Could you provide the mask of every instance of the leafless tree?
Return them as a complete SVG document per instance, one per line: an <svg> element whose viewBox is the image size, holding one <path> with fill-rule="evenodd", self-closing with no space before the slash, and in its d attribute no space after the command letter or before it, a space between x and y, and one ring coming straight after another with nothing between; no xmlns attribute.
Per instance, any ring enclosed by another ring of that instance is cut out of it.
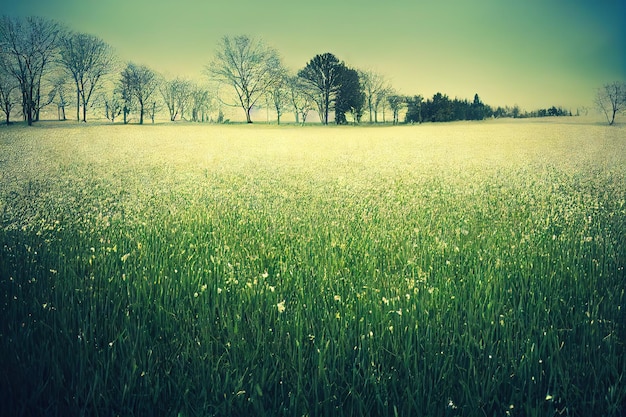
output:
<svg viewBox="0 0 626 417"><path fill-rule="evenodd" d="M379 91L375 96L374 103L374 108L375 122L378 122L377 118L378 116L378 111L382 112L382 120L384 124L386 122L385 113L386 107L387 109L388 100L387 100L390 94L393 94L394 90L390 85L386 84L384 88Z"/></svg>
<svg viewBox="0 0 626 417"><path fill-rule="evenodd" d="M109 91L101 96L101 100L104 104L104 108L105 114L106 119L114 123L116 118L121 115L124 108L124 101L121 93L119 88L114 88Z"/></svg>
<svg viewBox="0 0 626 417"><path fill-rule="evenodd" d="M280 118L284 113L287 106L289 102L288 78L286 71L284 71L277 83L274 84L272 88L268 92L268 99L272 106L274 111L276 112L277 122L280 126Z"/></svg>
<svg viewBox="0 0 626 417"><path fill-rule="evenodd" d="M211 96L209 91L207 88L196 85L192 87L191 99L192 117L192 121L197 122L202 122L206 121L208 117L208 113L211 106Z"/></svg>
<svg viewBox="0 0 626 417"><path fill-rule="evenodd" d="M380 107L384 102L386 96L389 89L387 82L383 76L373 71L369 70L370 71L360 71L359 74L365 96L367 107L369 111L369 121L372 122L377 123L378 112Z"/></svg>
<svg viewBox="0 0 626 417"><path fill-rule="evenodd" d="M125 124L127 121L127 115L130 110L132 100L135 100L139 107L140 117L139 123L143 124L145 112L148 106L152 106L156 100L153 100L153 95L158 86L158 80L155 72L143 65L137 65L131 62L125 68L122 72L120 81L123 99L125 103L124 110L124 114Z"/></svg>
<svg viewBox="0 0 626 417"><path fill-rule="evenodd" d="M51 81L52 85L52 89L50 93L57 105L57 111L58 119L65 121L66 117L65 108L68 104L67 99L67 84L68 82L66 74L60 73L55 76Z"/></svg>
<svg viewBox="0 0 626 417"><path fill-rule="evenodd" d="M309 113L313 108L314 104L312 97L315 93L311 92L307 92L306 89L310 87L305 84L301 78L297 76L287 77L286 85L290 102L293 108L296 123L301 123L303 126Z"/></svg>
<svg viewBox="0 0 626 417"><path fill-rule="evenodd" d="M17 79L21 90L22 98L23 113L29 125L38 120L41 107L41 84L42 78L57 53L58 41L62 30L60 25L54 21L40 17L32 17L22 18L3 16L0 22L0 51L5 57L1 61L4 65L7 72Z"/></svg>
<svg viewBox="0 0 626 417"><path fill-rule="evenodd" d="M595 101L597 107L605 116L609 125L613 125L615 121L616 115L626 110L626 82L616 81L605 85L597 91Z"/></svg>
<svg viewBox="0 0 626 417"><path fill-rule="evenodd" d="M251 110L258 100L266 94L280 79L282 66L277 51L268 46L261 40L242 35L233 37L225 36L221 41L213 60L207 67L208 74L224 84L231 85L236 92L238 105L244 110L247 122L252 124L251 115Z"/></svg>
<svg viewBox="0 0 626 417"><path fill-rule="evenodd" d="M92 95L96 89L103 76L111 72L113 68L113 56L112 49L106 42L95 36L82 33L70 33L61 38L60 58L60 62L63 67L71 76L75 84L76 90L76 103L77 121L80 121L80 111L82 107L82 114L83 122L86 122L87 110Z"/></svg>
<svg viewBox="0 0 626 417"><path fill-rule="evenodd" d="M164 102L168 110L170 119L171 121L175 121L178 116L182 119L184 116L184 112L190 103L193 90L193 86L191 82L187 80L179 78L175 78L175 79L162 81L159 88Z"/></svg>
<svg viewBox="0 0 626 417"><path fill-rule="evenodd" d="M20 87L16 78L3 69L6 67L0 63L0 109L5 115L6 124L9 125L11 113L15 105L19 103L20 97ZM5 58L0 54L0 60Z"/></svg>

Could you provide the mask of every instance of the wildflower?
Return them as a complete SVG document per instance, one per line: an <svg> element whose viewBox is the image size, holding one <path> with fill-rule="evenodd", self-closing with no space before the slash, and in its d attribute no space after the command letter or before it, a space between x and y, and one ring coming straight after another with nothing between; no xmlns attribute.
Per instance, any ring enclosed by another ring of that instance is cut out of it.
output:
<svg viewBox="0 0 626 417"><path fill-rule="evenodd" d="M341 300L341 299L340 295L334 295L334 301L340 302Z"/></svg>
<svg viewBox="0 0 626 417"><path fill-rule="evenodd" d="M448 408L452 409L456 409L458 408L454 403L450 397L448 400Z"/></svg>
<svg viewBox="0 0 626 417"><path fill-rule="evenodd" d="M206 291L208 287L207 284L203 284L201 287L201 292L202 292Z"/></svg>
<svg viewBox="0 0 626 417"><path fill-rule="evenodd" d="M221 294L222 290L222 288L218 287L217 289L217 293L220 294Z"/></svg>
<svg viewBox="0 0 626 417"><path fill-rule="evenodd" d="M268 278L269 275L267 271L265 271L262 275L261 274L262 278Z"/></svg>
<svg viewBox="0 0 626 417"><path fill-rule="evenodd" d="M277 304L277 308L279 313L284 313L285 309L286 309L285 304L285 299Z"/></svg>
<svg viewBox="0 0 626 417"><path fill-rule="evenodd" d="M125 261L129 258L130 254L131 253L127 253L125 254L121 257L121 261L123 262L127 262Z"/></svg>

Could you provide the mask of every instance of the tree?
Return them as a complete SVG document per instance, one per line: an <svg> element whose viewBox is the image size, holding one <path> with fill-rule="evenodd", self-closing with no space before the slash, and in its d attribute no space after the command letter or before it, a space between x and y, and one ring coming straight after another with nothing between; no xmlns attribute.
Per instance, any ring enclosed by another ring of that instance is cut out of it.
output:
<svg viewBox="0 0 626 417"><path fill-rule="evenodd" d="M177 79L163 81L160 85L159 89L169 113L170 121L175 121L178 115L182 119L184 116L184 112L188 105L191 99L193 91L192 83L187 80L176 78Z"/></svg>
<svg viewBox="0 0 626 417"><path fill-rule="evenodd" d="M309 113L313 105L312 94L305 90L309 88L300 77L296 76L288 77L286 82L289 99L293 109L296 123L304 124Z"/></svg>
<svg viewBox="0 0 626 417"><path fill-rule="evenodd" d="M359 74L362 85L365 98L369 112L369 121L371 122L378 123L378 110L380 106L384 101L386 95L389 88L383 76L372 71L361 71Z"/></svg>
<svg viewBox="0 0 626 417"><path fill-rule="evenodd" d="M211 96L208 89L200 86L194 85L192 88L191 98L192 114L192 121L197 122L204 122L207 118L207 114L210 108L211 104Z"/></svg>
<svg viewBox="0 0 626 417"><path fill-rule="evenodd" d="M365 103L365 95L362 90L359 78L359 74L356 70L349 68L342 64L339 79L339 88L336 96L335 107L335 120L337 124L347 124L345 113L351 113L353 120L355 124L359 122L362 115L362 110Z"/></svg>
<svg viewBox="0 0 626 417"><path fill-rule="evenodd" d="M61 33L61 26L54 21L39 17L15 18L4 16L0 22L0 52L5 56L0 61L5 67L4 69L18 81L22 96L23 114L29 125L38 120L41 107L41 81L43 76L53 60L57 52L58 40Z"/></svg>
<svg viewBox="0 0 626 417"><path fill-rule="evenodd" d="M60 58L60 62L65 69L72 78L74 82L76 90L76 103L77 121L80 121L80 110L82 106L82 121L86 123L87 109L92 96L103 76L111 72L113 68L113 56L112 49L109 45L99 38L92 35L81 33L71 33L61 38Z"/></svg>
<svg viewBox="0 0 626 417"><path fill-rule="evenodd" d="M20 95L20 89L18 81L10 74L4 70L5 66L0 63L0 109L5 115L6 124L9 125L11 112L15 105L19 103ZM0 61L4 58L1 54L0 56Z"/></svg>
<svg viewBox="0 0 626 417"><path fill-rule="evenodd" d="M616 81L605 85L596 92L595 103L598 108L605 116L609 125L613 125L615 121L616 115L626 110L626 82Z"/></svg>
<svg viewBox="0 0 626 417"><path fill-rule="evenodd" d="M140 119L139 123L143 125L144 115L147 106L152 106L156 101L151 99L158 86L158 82L156 74L150 69L143 65L137 65L131 62L127 64L121 75L121 83L123 95L125 103L124 118L126 124L126 116L130 108L131 99L135 99L139 107L140 115Z"/></svg>
<svg viewBox="0 0 626 417"><path fill-rule="evenodd" d="M423 119L423 115L422 108L426 105L423 102L423 97L420 95L416 95L413 97L408 97L404 100L406 100L407 111L405 117L405 123L422 123Z"/></svg>
<svg viewBox="0 0 626 417"><path fill-rule="evenodd" d="M222 39L213 60L207 67L208 73L219 81L232 86L236 93L238 103L245 112L247 122L252 124L251 111L258 100L262 97L279 82L282 72L282 66L277 51L268 46L261 40L242 35L232 38L227 36Z"/></svg>
<svg viewBox="0 0 626 417"><path fill-rule="evenodd" d="M52 84L53 88L50 93L56 100L58 120L67 120L66 117L65 108L68 104L67 99L67 79L65 74L62 73L55 76L52 80Z"/></svg>
<svg viewBox="0 0 626 417"><path fill-rule="evenodd" d="M268 91L268 98L272 105L277 117L277 124L280 125L280 118L284 113L286 108L289 103L288 76L285 71L278 82Z"/></svg>
<svg viewBox="0 0 626 417"><path fill-rule="evenodd" d="M483 120L486 115L486 106L482 102L477 94L475 94L470 110L470 120Z"/></svg>
<svg viewBox="0 0 626 417"><path fill-rule="evenodd" d="M389 106L392 111L393 115L393 124L396 125L399 123L399 113L402 108L407 104L407 98L392 91L391 91L387 97L387 99Z"/></svg>
<svg viewBox="0 0 626 417"><path fill-rule="evenodd" d="M115 88L110 91L110 93L106 94L101 98L104 103L105 117L113 123L115 123L115 119L123 112L125 108L125 104L120 88ZM123 116L126 118L127 113Z"/></svg>
<svg viewBox="0 0 626 417"><path fill-rule="evenodd" d="M309 88L304 90L309 93L317 105L319 114L323 124L327 125L328 121L329 111L335 99L340 86L340 78L342 70L342 65L336 56L330 53L326 53L316 56L308 62L306 66L298 72L298 77L300 77Z"/></svg>

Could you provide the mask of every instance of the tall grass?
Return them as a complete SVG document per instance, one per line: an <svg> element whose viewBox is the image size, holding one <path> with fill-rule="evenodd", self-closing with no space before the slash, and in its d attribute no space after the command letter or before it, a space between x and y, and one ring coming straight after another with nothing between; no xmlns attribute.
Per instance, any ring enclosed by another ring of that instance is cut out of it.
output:
<svg viewBox="0 0 626 417"><path fill-rule="evenodd" d="M624 130L584 125L513 123L460 124L374 129L207 127L71 127L0 130L1 179L0 336L0 413L4 415L156 415L189 416L231 415L532 416L622 416L626 405L625 315L626 213L626 146Z"/></svg>

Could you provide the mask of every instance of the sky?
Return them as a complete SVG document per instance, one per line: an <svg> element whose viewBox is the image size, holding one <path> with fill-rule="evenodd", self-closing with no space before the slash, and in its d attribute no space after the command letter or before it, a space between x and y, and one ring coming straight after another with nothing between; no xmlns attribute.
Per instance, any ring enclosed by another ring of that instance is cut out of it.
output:
<svg viewBox="0 0 626 417"><path fill-rule="evenodd" d="M112 46L122 61L133 61L170 76L181 76L202 80L205 67L215 52L219 39L226 35L247 35L261 38L280 53L285 65L295 73L317 54L331 52L350 67L378 72L401 94L431 96L438 92L470 101L477 92L484 103L494 106L517 105L526 111L560 105L575 112L577 108L592 107L596 89L606 83L618 80L626 81L626 0L389 0L385 1L357 0L229 0L225 1L201 0L17 0L0 0L0 13L15 16L36 15L55 19L73 30L97 35Z"/></svg>

